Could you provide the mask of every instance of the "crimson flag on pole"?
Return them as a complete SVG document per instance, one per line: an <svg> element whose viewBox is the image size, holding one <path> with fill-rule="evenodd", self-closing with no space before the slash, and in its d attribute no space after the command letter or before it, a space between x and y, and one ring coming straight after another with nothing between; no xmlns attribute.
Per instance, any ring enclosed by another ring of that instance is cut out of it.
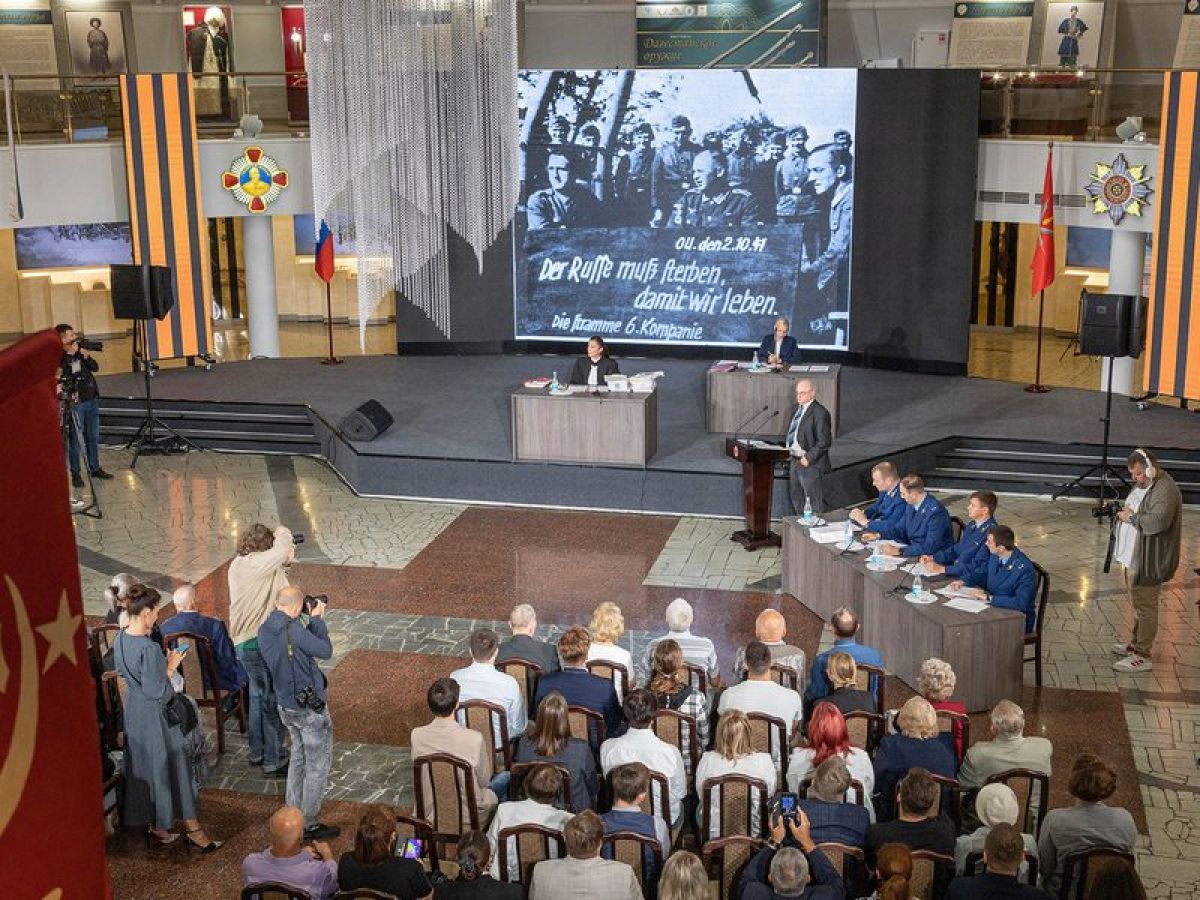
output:
<svg viewBox="0 0 1200 900"><path fill-rule="evenodd" d="M1052 152L1052 147L1048 153L1044 179L1037 243L1031 266L1032 272L1032 287L1031 292L1034 296L1046 288L1055 280L1055 255Z"/></svg>
<svg viewBox="0 0 1200 900"><path fill-rule="evenodd" d="M5 896L39 900L111 897L105 864L100 751L94 683L89 670L78 565L55 388L63 348L56 332L48 331L27 338L0 354L0 449L0 601L0 877Z"/></svg>
<svg viewBox="0 0 1200 900"><path fill-rule="evenodd" d="M315 271L319 278L328 284L331 280L334 273L334 252L332 235L326 220L321 220L315 252Z"/></svg>

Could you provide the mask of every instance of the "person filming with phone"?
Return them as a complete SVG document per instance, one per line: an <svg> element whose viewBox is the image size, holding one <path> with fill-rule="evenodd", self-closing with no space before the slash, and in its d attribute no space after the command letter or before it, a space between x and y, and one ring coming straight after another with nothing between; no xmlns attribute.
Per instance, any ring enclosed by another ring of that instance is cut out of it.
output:
<svg viewBox="0 0 1200 900"><path fill-rule="evenodd" d="M257 631L258 649L270 673L280 717L290 736L292 749L286 791L287 805L299 807L304 815L304 836L306 840L330 839L339 835L340 829L322 824L318 817L330 770L332 749L332 721L327 705L325 677L317 662L332 657L332 646L324 619L328 599L325 595L307 596L299 589L289 586L278 591L274 610Z"/></svg>
<svg viewBox="0 0 1200 900"><path fill-rule="evenodd" d="M771 813L771 833L766 845L752 859L743 871L740 881L742 900L779 900L784 897L799 900L841 900L845 895L845 886L840 874L814 842L808 817L799 807L795 794L783 793Z"/></svg>
<svg viewBox="0 0 1200 900"><path fill-rule="evenodd" d="M360 820L353 849L340 857L338 868L338 884L341 891L350 892L363 889L378 891L401 900L427 900L433 891L419 858L425 848L419 838L399 838L395 814L383 805L374 805L367 808Z"/></svg>

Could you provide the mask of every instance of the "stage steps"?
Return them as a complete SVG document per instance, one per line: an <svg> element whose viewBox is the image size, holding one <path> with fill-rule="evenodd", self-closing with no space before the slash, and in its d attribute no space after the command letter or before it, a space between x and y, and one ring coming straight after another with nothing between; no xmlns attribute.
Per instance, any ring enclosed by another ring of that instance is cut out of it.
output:
<svg viewBox="0 0 1200 900"><path fill-rule="evenodd" d="M156 417L202 448L236 452L279 453L303 455L320 455L321 449L309 408L300 404L281 404L164 400L153 403ZM144 401L137 398L101 397L101 444L122 445L134 435L143 422L145 411Z"/></svg>
<svg viewBox="0 0 1200 900"><path fill-rule="evenodd" d="M1100 460L1102 448L1100 444L1061 443L992 438L957 437L938 453L934 467L925 473L927 483L932 487L950 490L988 489L999 492L1038 494L1054 493ZM1185 503L1200 504L1200 450L1156 449L1162 463L1178 483ZM1108 461L1119 472L1126 474L1126 460L1133 448L1126 445L1110 445ZM1098 488L1099 472L1082 482L1089 488ZM1075 490L1071 496L1084 497L1095 496L1087 490Z"/></svg>

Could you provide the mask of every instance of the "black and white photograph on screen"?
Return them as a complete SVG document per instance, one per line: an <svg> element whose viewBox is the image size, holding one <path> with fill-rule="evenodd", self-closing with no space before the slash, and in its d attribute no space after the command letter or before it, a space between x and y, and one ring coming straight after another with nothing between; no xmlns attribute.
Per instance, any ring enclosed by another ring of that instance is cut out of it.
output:
<svg viewBox="0 0 1200 900"><path fill-rule="evenodd" d="M1091 68L1096 65L1099 57L1101 30L1104 8L1104 2L1052 2L1047 5L1040 60L1041 66L1065 68Z"/></svg>
<svg viewBox="0 0 1200 900"><path fill-rule="evenodd" d="M119 9L96 9L74 10L65 12L72 73L79 76L100 76L121 74L127 70L125 42L121 13Z"/></svg>
<svg viewBox="0 0 1200 900"><path fill-rule="evenodd" d="M14 228L15 253L18 270L103 266L132 262L131 225L126 222Z"/></svg>
<svg viewBox="0 0 1200 900"><path fill-rule="evenodd" d="M522 201L514 228L516 336L546 340L602 334L610 341L755 345L779 317L788 318L800 345L835 349L847 347L853 198L856 74L853 70L797 69L789 70L528 70L520 73L519 105L522 140Z"/></svg>

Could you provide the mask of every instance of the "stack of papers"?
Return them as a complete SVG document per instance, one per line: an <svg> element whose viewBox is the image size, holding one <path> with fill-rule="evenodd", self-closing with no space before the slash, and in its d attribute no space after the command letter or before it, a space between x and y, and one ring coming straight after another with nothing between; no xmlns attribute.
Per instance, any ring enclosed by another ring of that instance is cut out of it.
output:
<svg viewBox="0 0 1200 900"><path fill-rule="evenodd" d="M810 536L817 544L830 544L844 541L846 534L845 523L834 523L829 524L814 526L809 531Z"/></svg>
<svg viewBox="0 0 1200 900"><path fill-rule="evenodd" d="M946 602L945 607L971 613L978 613L987 608L989 604L970 598L958 596Z"/></svg>

